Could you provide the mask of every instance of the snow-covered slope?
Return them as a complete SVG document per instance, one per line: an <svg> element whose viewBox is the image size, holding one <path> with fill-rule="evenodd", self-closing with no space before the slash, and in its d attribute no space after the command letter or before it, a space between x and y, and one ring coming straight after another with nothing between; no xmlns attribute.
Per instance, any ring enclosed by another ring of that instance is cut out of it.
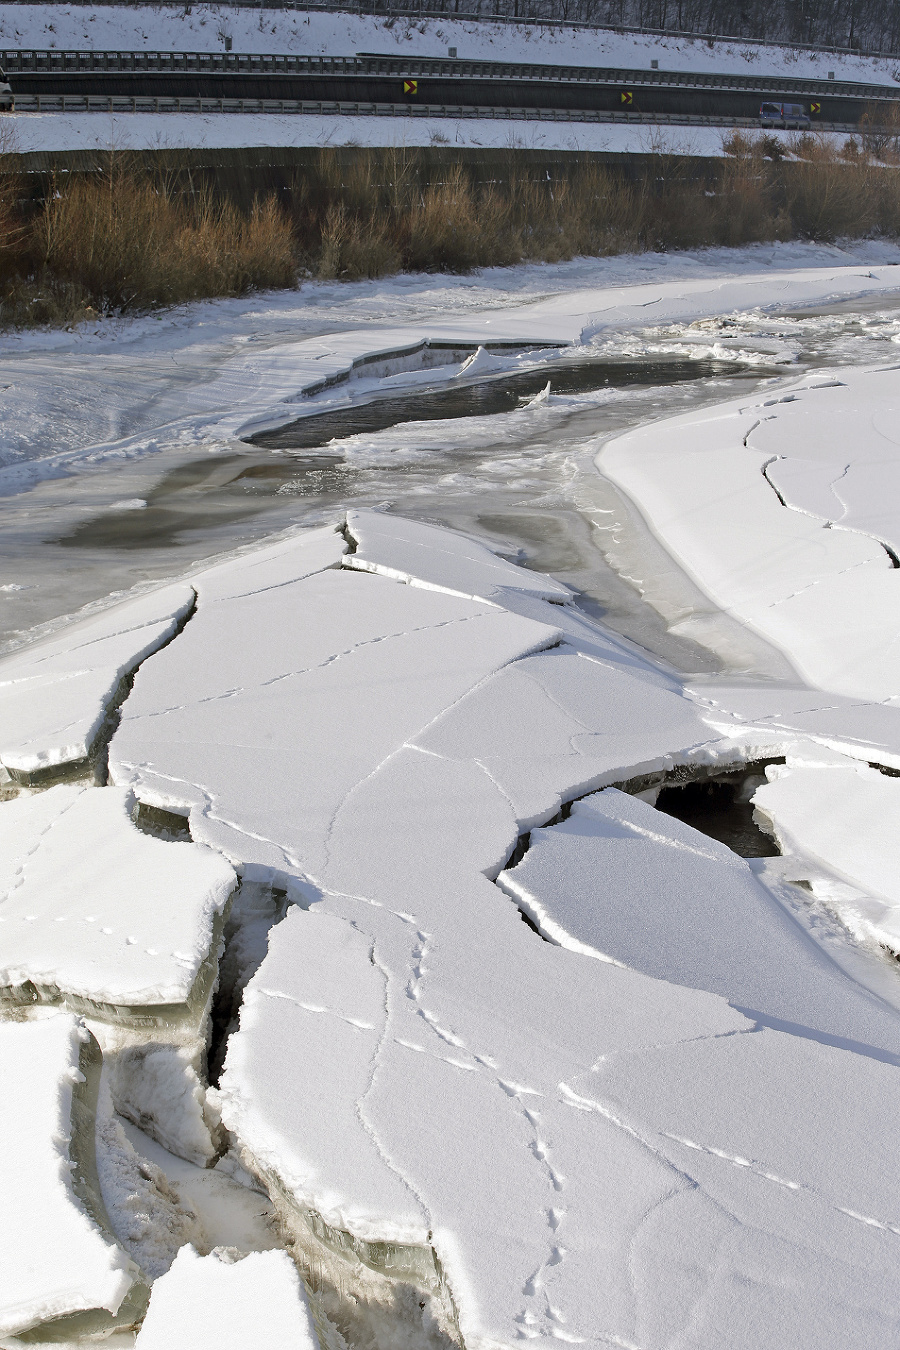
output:
<svg viewBox="0 0 900 1350"><path fill-rule="evenodd" d="M0 47L52 49L224 51L224 37L231 36L234 52L348 55L364 52L442 57L454 46L460 59L488 59L646 69L657 59L662 70L823 78L832 70L838 79L893 83L898 59L798 51L725 39L710 45L706 41L616 33L608 30L585 30L558 24L546 26L457 21L451 17L419 20L350 14L239 8L222 5L126 5L8 4L0 4Z"/></svg>

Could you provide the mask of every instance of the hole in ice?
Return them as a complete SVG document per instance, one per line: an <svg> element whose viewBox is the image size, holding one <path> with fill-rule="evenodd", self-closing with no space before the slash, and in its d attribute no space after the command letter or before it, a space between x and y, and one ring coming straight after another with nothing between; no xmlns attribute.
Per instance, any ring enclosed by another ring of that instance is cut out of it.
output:
<svg viewBox="0 0 900 1350"><path fill-rule="evenodd" d="M281 427L248 437L248 443L269 449L304 450L325 446L329 441L363 433L374 433L403 423L492 415L517 410L521 400L541 393L550 378L553 393L567 395L592 392L615 387L663 385L703 379L724 373L735 375L735 363L701 359L659 359L582 361L568 365L556 364L525 372L508 373L426 392L376 398L365 404L308 415Z"/></svg>
<svg viewBox="0 0 900 1350"><path fill-rule="evenodd" d="M684 822L700 832L725 844L744 859L778 855L779 851L773 839L762 831L754 821L751 798L756 789L766 781L764 772L765 764L785 762L775 759L743 767L739 770L680 785L662 786L655 802L656 808Z"/></svg>

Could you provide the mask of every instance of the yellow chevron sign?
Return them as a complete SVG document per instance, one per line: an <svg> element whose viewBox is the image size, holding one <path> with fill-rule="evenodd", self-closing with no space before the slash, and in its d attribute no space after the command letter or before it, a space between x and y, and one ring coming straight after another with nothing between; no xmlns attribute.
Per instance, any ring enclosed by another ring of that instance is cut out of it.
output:
<svg viewBox="0 0 900 1350"><path fill-rule="evenodd" d="M414 95L417 93L418 85L416 80L404 80L403 85L403 92L407 95Z"/></svg>
<svg viewBox="0 0 900 1350"><path fill-rule="evenodd" d="M821 112L821 102L812 102L810 105L810 110L811 114L817 114Z"/></svg>
<svg viewBox="0 0 900 1350"><path fill-rule="evenodd" d="M632 91L623 91L620 95L620 100L622 104L627 106L632 104L633 100L633 96Z"/></svg>

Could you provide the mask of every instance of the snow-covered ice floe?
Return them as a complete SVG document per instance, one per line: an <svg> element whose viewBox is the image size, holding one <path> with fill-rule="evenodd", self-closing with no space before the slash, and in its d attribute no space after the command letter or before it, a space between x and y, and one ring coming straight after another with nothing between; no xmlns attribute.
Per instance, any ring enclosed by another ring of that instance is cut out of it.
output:
<svg viewBox="0 0 900 1350"><path fill-rule="evenodd" d="M599 468L634 500L653 531L701 587L718 604L781 649L810 684L848 696L879 702L900 698L897 625L900 570L900 366L859 369L840 368L781 389L639 428L609 442L598 455ZM646 579L646 594L653 600L652 578Z"/></svg>
<svg viewBox="0 0 900 1350"><path fill-rule="evenodd" d="M319 1350L307 1301L295 1266L285 1253L273 1251L238 1256L227 1249L217 1249L203 1258L189 1245L182 1248L169 1271L155 1283L146 1318L136 1340L136 1350L225 1350Z"/></svg>
<svg viewBox="0 0 900 1350"><path fill-rule="evenodd" d="M634 795L671 782L787 757L788 771L757 792L758 806L812 858L819 847L801 810L773 797L802 772L846 775L831 792L835 811L887 756L900 756L896 709L786 684L682 680L585 618L559 583L505 561L464 535L376 512L356 512L193 576L196 605L180 633L141 662L109 746L110 787L56 788L0 807L49 811L55 801L128 800L186 817L193 845L140 840L200 860L219 854L241 873L248 929L222 962L228 1024L219 1086L203 1094L194 1036L190 1080L154 1047L105 1041L118 1108L187 1158L222 1126L230 1164L265 1188L278 1212L285 1244L304 1276L322 1350L371 1345L496 1350L527 1340L652 1349L836 1345L895 1346L900 1316L895 1276L900 1207L893 1122L900 1105L900 999L886 961L817 921L792 859L746 861ZM262 1266L183 1253L158 1286L139 1345L176 1344L186 1299L263 1279ZM832 853L819 867L888 902L884 878ZM170 886L188 910L192 894L179 877ZM258 900L274 885L284 901Z"/></svg>
<svg viewBox="0 0 900 1350"><path fill-rule="evenodd" d="M3 1199L0 1208L0 1337L18 1336L38 1327L48 1340L67 1340L132 1324L141 1316L148 1292L140 1271L114 1240L100 1194L95 1155L94 1116L99 1080L100 1050L89 1031L71 1015L59 1014L38 1022L0 1023L0 1060L4 1089L0 1102L0 1190Z"/></svg>
<svg viewBox="0 0 900 1350"><path fill-rule="evenodd" d="M772 766L766 771L770 781L753 795L755 813L762 826L773 834L787 860L783 875L807 882L814 893L836 911L849 929L864 940L875 941L900 955L900 869L897 856L900 837L900 779L836 754L830 758L816 753L802 757L795 752L784 766Z"/></svg>
<svg viewBox="0 0 900 1350"><path fill-rule="evenodd" d="M203 1014L212 989L225 909L236 880L233 870L217 853L188 842L164 842L141 833L131 820L135 800L126 789L58 785L39 794L18 797L0 808L0 1006L64 1001L73 1009L108 1021L151 1026Z"/></svg>
<svg viewBox="0 0 900 1350"><path fill-rule="evenodd" d="M43 771L88 760L108 715L127 691L126 679L143 659L171 638L190 611L196 597L188 586L172 586L86 619L0 662L0 762L13 776L25 781Z"/></svg>

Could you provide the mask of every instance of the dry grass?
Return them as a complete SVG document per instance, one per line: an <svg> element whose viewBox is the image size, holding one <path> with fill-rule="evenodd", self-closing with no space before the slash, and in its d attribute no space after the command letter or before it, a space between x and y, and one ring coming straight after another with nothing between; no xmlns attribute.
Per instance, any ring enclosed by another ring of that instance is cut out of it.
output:
<svg viewBox="0 0 900 1350"><path fill-rule="evenodd" d="M292 286L298 274L292 225L274 199L254 203L248 214L204 191L195 197L177 196L165 181L151 178L116 160L104 174L74 177L63 185L53 180L40 208L29 216L20 206L11 247L4 250L4 200L0 178L0 268L5 275L0 317L8 323L69 322L88 311L127 312L203 298L241 294L256 287Z"/></svg>
<svg viewBox="0 0 900 1350"><path fill-rule="evenodd" d="M865 128L840 151L824 137L793 137L787 147L772 137L730 133L721 161L702 161L662 152L646 157L635 174L574 155L553 179L531 167L527 157L510 148L493 181L480 181L475 170L445 152L441 162L413 150L321 151L291 185L284 205L270 195L242 211L230 201L160 170L152 175L123 155L111 156L106 172L51 181L38 204L25 203L9 157L0 168L0 323L70 323L95 312L132 312L205 297L237 295L255 288L292 286L301 274L327 279L375 278L407 269L455 271L534 260L561 261L575 256L795 238L830 239L844 235L900 234L900 170L877 159ZM891 142L877 142L882 156L892 155Z"/></svg>

